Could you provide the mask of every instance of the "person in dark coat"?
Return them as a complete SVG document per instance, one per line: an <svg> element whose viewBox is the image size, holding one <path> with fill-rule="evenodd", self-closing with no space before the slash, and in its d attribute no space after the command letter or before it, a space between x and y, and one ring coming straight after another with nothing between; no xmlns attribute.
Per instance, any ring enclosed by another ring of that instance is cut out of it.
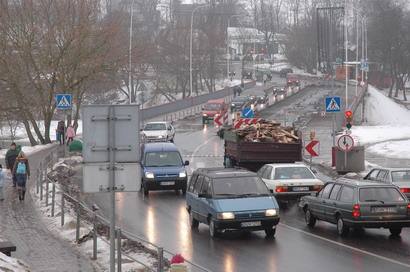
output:
<svg viewBox="0 0 410 272"><path fill-rule="evenodd" d="M64 121L59 121L58 123L56 132L58 137L58 140L61 146L62 145L65 143L65 125Z"/></svg>
<svg viewBox="0 0 410 272"><path fill-rule="evenodd" d="M30 173L29 162L27 158L23 152L20 152L16 160L13 168L13 172L16 176L18 189L19 200L22 201L24 200L26 191L26 186L27 180L30 176Z"/></svg>
<svg viewBox="0 0 410 272"><path fill-rule="evenodd" d="M16 159L17 158L20 151L20 150L17 149L17 147L16 143L13 142L10 146L9 150L7 152L5 157L6 167L12 174L13 187L16 187L16 177L13 173L13 169Z"/></svg>

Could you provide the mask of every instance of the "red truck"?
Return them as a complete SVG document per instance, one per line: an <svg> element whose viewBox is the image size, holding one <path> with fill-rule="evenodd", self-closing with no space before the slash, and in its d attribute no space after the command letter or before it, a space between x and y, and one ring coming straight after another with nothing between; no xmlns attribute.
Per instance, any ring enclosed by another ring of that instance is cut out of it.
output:
<svg viewBox="0 0 410 272"><path fill-rule="evenodd" d="M208 121L213 120L216 114L221 115L226 114L224 113L228 111L228 106L225 102L223 98L220 99L210 100L202 107L202 118L203 124L208 123Z"/></svg>

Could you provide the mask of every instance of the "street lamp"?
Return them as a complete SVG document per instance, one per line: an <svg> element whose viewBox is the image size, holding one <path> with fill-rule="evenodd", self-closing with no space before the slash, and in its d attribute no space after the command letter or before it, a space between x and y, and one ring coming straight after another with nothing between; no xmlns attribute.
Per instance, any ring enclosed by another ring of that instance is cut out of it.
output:
<svg viewBox="0 0 410 272"><path fill-rule="evenodd" d="M229 41L229 33L228 33L230 26L230 22L231 18L243 16L243 15L238 14L236 15L232 15L228 18L227 33L227 43L226 48L227 64L227 78L229 78L230 74L230 62Z"/></svg>
<svg viewBox="0 0 410 272"><path fill-rule="evenodd" d="M191 98L193 93L193 89L192 70L192 51L193 33L193 23L194 15L195 11L196 11L201 8L208 7L211 5L209 4L205 4L196 7L192 10L191 17L190 36L190 96Z"/></svg>

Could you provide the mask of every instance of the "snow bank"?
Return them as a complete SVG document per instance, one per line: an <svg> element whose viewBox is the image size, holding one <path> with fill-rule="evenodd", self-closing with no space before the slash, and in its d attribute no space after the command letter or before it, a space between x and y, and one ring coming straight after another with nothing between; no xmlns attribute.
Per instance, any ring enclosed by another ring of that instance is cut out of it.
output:
<svg viewBox="0 0 410 272"><path fill-rule="evenodd" d="M357 141L361 145L368 145L387 141L394 140L401 140L410 138L410 126L357 126L352 128L352 135Z"/></svg>
<svg viewBox="0 0 410 272"><path fill-rule="evenodd" d="M7 256L2 253L0 253L0 271L7 271L22 272L26 272L30 271L27 265L26 265L21 261L17 259L13 258Z"/></svg>
<svg viewBox="0 0 410 272"><path fill-rule="evenodd" d="M24 146L22 147L22 151L27 155L29 155L39 151L47 149L53 146L55 144L48 144L46 145L28 146ZM7 149L4 149L0 150L0 161L3 160L7 151Z"/></svg>
<svg viewBox="0 0 410 272"><path fill-rule="evenodd" d="M365 110L365 117L366 115L368 125L399 125L410 126L410 111L403 106L396 103L387 97L381 92L374 87L369 85L369 89L368 90L369 96L367 99Z"/></svg>
<svg viewBox="0 0 410 272"><path fill-rule="evenodd" d="M410 159L410 140L406 140L402 141L390 141L373 145L374 146L370 146L367 150L370 152L389 158L391 158Z"/></svg>

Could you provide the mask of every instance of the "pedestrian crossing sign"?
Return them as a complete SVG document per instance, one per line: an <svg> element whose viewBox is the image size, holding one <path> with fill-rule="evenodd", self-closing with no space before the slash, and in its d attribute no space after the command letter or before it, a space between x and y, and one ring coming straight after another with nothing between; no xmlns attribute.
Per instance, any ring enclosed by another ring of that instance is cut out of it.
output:
<svg viewBox="0 0 410 272"><path fill-rule="evenodd" d="M63 110L71 109L72 107L72 95L70 94L57 94L55 95L56 105L56 109Z"/></svg>
<svg viewBox="0 0 410 272"><path fill-rule="evenodd" d="M326 97L325 102L326 112L340 112L341 110L341 98L338 96L335 96L331 97Z"/></svg>

